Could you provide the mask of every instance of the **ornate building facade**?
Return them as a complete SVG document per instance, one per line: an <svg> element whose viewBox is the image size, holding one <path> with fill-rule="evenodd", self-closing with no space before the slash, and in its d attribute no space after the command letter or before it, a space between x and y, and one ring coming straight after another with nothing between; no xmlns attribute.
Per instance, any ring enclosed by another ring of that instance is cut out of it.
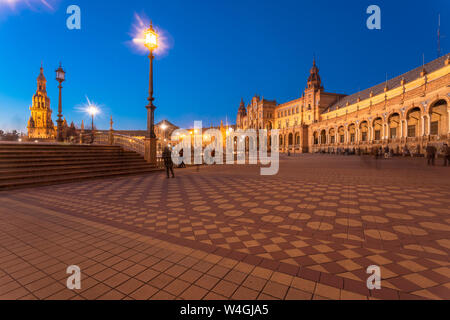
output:
<svg viewBox="0 0 450 320"><path fill-rule="evenodd" d="M54 124L52 120L52 111L50 107L50 99L47 95L46 86L46 79L43 72L43 67L41 66L39 75L37 79L37 91L33 96L32 105L30 108L31 114L30 118L28 122L28 139L54 139L56 134L56 130Z"/></svg>
<svg viewBox="0 0 450 320"><path fill-rule="evenodd" d="M280 151L303 152L335 152L339 149L348 149L368 152L374 147L387 146L397 152L405 146L417 153L422 153L427 144L439 145L450 140L450 55L446 55L386 82L349 96L341 94L325 92L315 61L308 77L307 86L300 98L281 104L255 96L247 106L241 101L237 117L237 128L242 129L279 129L280 135L279 139Z"/></svg>

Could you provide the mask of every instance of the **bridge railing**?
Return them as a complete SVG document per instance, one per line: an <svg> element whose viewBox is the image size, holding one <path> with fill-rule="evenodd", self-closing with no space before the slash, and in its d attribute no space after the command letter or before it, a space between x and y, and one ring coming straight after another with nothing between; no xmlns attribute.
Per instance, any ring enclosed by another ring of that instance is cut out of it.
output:
<svg viewBox="0 0 450 320"><path fill-rule="evenodd" d="M126 150L133 151L143 156L145 152L145 145L143 140L133 137L115 133L112 133L112 144L123 148ZM110 133L97 132L95 134L94 143L99 144L111 144L110 137Z"/></svg>
<svg viewBox="0 0 450 320"><path fill-rule="evenodd" d="M112 141L112 145L119 146L126 150L135 152L143 156L145 155L145 144L144 140L129 136L115 133L112 134L112 140L109 133L105 132L96 132L95 134L94 143L104 145L110 145ZM162 158L160 152L157 155L157 167L164 167L164 162Z"/></svg>

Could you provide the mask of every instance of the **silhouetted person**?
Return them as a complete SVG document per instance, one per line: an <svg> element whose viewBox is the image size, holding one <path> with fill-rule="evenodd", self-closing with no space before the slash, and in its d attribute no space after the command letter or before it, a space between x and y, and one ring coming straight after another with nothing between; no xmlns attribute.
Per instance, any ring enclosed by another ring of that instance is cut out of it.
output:
<svg viewBox="0 0 450 320"><path fill-rule="evenodd" d="M428 145L426 148L427 160L428 165L430 165L434 166L435 165L436 149L437 148L432 145Z"/></svg>
<svg viewBox="0 0 450 320"><path fill-rule="evenodd" d="M169 174L169 170L171 172L172 176L172 178L176 178L175 177L173 169L173 163L171 154L171 150L166 146L163 151L162 156L164 160L164 165L166 169L167 176L168 180L170 178Z"/></svg>
<svg viewBox="0 0 450 320"><path fill-rule="evenodd" d="M177 167L182 168L186 168L186 166L184 162L184 157L183 159L184 151L182 150L180 150L179 155L182 159L181 161L182 161L180 165Z"/></svg>
<svg viewBox="0 0 450 320"><path fill-rule="evenodd" d="M442 146L442 151L444 159L444 166L448 166L450 162L450 146L449 148L448 144L444 143L443 148Z"/></svg>
<svg viewBox="0 0 450 320"><path fill-rule="evenodd" d="M386 159L389 158L389 148L387 145L384 149L384 156Z"/></svg>

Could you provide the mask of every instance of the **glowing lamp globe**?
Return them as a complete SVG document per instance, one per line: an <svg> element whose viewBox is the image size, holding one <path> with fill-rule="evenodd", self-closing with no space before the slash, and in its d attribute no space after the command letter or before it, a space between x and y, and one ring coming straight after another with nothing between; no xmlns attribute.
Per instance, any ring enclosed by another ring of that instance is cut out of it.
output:
<svg viewBox="0 0 450 320"><path fill-rule="evenodd" d="M97 109L96 107L92 105L88 107L87 112L92 116L94 116L99 113L98 107Z"/></svg>
<svg viewBox="0 0 450 320"><path fill-rule="evenodd" d="M152 25L149 26L151 27L147 29L144 33L144 43L147 48L151 51L156 50L154 49L158 48L158 35L155 30L154 30Z"/></svg>

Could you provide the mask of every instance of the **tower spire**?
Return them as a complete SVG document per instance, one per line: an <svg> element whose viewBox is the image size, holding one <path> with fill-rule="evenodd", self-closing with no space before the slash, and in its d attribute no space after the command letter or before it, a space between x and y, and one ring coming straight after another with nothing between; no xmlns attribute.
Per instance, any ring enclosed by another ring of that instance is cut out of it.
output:
<svg viewBox="0 0 450 320"><path fill-rule="evenodd" d="M323 88L321 83L321 79L319 75L319 69L316 64L316 58L314 53L313 61L313 65L310 71L310 74L307 83L308 84L308 88L312 88L321 89Z"/></svg>

